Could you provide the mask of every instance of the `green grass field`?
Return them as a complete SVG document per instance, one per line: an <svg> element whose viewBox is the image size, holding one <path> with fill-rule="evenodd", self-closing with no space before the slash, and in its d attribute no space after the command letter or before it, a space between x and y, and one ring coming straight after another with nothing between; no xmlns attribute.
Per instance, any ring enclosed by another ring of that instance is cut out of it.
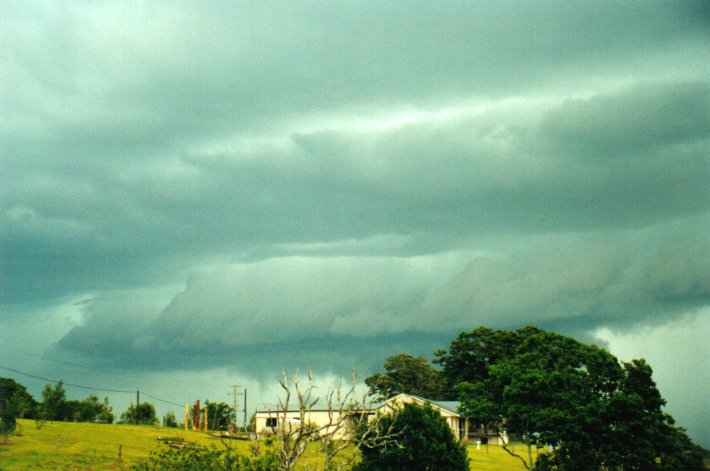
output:
<svg viewBox="0 0 710 471"><path fill-rule="evenodd" d="M9 445L0 445L0 471L33 469L52 470L117 470L126 469L142 460L146 459L151 451L166 448L157 438L179 436L189 441L205 445L223 446L220 439L201 433L158 427L77 423L48 422L39 430L33 420L19 420L19 436L11 436ZM480 451L473 445L468 447L468 453L471 460L471 469L486 471L500 471L524 469L520 463L497 446L481 447ZM302 469L323 469L317 452L318 444L312 444L301 462ZM230 444L245 454L249 454L249 443L245 441L230 441ZM119 449L122 456L119 461Z"/></svg>

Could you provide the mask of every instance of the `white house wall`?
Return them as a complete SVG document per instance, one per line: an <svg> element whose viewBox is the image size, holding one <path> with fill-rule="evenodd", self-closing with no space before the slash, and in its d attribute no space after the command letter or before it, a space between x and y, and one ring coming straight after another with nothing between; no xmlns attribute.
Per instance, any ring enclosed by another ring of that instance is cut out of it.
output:
<svg viewBox="0 0 710 471"><path fill-rule="evenodd" d="M483 427L475 427L464 417L433 404L432 408L438 412L445 420L455 438L461 440L474 442L487 440L488 444L495 445L501 445L508 442L507 434L503 434L502 438ZM292 430L301 425L299 411L280 412L276 410L272 411L257 411L255 416L256 424L256 434L267 435L273 434L282 427L288 427ZM342 424L338 431L335 426L329 424L337 423L340 418L336 411L331 418L327 411L305 411L305 422L319 428L325 427L321 434L333 433L334 439L347 439L351 437L352 428L351 424ZM386 401L379 407L379 411L388 413L409 403L414 403L421 405L428 401L405 394L401 394ZM267 419L277 419L276 427L267 426Z"/></svg>
<svg viewBox="0 0 710 471"><path fill-rule="evenodd" d="M256 434L267 435L273 434L280 429L286 427L290 430L294 430L301 426L300 411L279 412L275 411L271 412L262 412L255 413ZM340 419L340 415L335 411L331 417L327 411L306 411L304 415L304 420L305 424L309 424L316 428L324 428L320 432L321 435L332 434L334 439L349 439L352 428L346 417L338 429L337 423ZM276 427L267 426L267 419L275 419L277 423Z"/></svg>

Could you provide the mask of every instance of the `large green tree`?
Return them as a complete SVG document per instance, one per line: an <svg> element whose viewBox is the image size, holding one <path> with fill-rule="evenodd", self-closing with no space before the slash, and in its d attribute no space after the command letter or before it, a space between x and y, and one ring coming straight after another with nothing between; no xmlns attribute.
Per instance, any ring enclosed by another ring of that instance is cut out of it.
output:
<svg viewBox="0 0 710 471"><path fill-rule="evenodd" d="M113 418L112 409L108 402L108 398L104 398L104 402L100 402L98 397L94 395L90 395L85 400L70 400L66 401L64 409L66 417L65 420L71 420L75 422L96 422L113 423Z"/></svg>
<svg viewBox="0 0 710 471"><path fill-rule="evenodd" d="M478 423L486 424L514 436L528 445L526 455L515 454L505 446L506 451L517 456L528 469L534 466L531 449L535 446L549 446L554 450L536 464L539 469L597 470L602 469L674 469L670 463L684 462L686 469L695 469L683 431L673 427L672 418L662 412L663 400L652 379L651 368L642 359L622 365L613 355L594 345L585 345L571 338L533 328L526 328L515 332L475 331L466 341L484 336L486 342L475 342L467 347L468 354L485 356L474 360L474 367L457 372L463 380L456 386L461 402L461 412ZM460 355L458 349L453 356L451 352L439 355L452 365L450 359ZM496 338L502 343L495 346Z"/></svg>
<svg viewBox="0 0 710 471"><path fill-rule="evenodd" d="M448 349L441 349L436 351L433 363L440 365L442 369L441 373L446 399L453 400L457 398L455 387L462 382L484 380L488 375L490 366L513 356L520 343L529 336L541 332L539 328L529 326L515 331L496 330L484 327L480 327L470 332L462 332L453 340Z"/></svg>
<svg viewBox="0 0 710 471"><path fill-rule="evenodd" d="M223 402L211 402L206 399L205 404L208 410L208 414L207 418L208 422L208 428L211 430L228 430L230 423L232 423L235 417L234 408Z"/></svg>
<svg viewBox="0 0 710 471"><path fill-rule="evenodd" d="M120 421L121 423L130 424L157 425L158 421L155 408L153 404L146 402L142 402L137 405L131 404L125 412L121 414Z"/></svg>
<svg viewBox="0 0 710 471"><path fill-rule="evenodd" d="M38 411L38 405L36 401L27 391L23 385L10 378L0 378L0 404L10 403L13 408L17 413L17 418L36 418Z"/></svg>
<svg viewBox="0 0 710 471"><path fill-rule="evenodd" d="M465 447L456 440L444 418L428 404L421 406L409 403L388 416L382 417L378 425L381 429L390 431L387 438L382 440L374 446L361 448L362 460L353 470L362 471L469 471L469 466Z"/></svg>
<svg viewBox="0 0 710 471"><path fill-rule="evenodd" d="M371 393L380 395L386 398L391 397L399 393L411 394L434 400L444 399L443 385L441 373L430 364L424 357L401 353L388 358L384 364L385 372L375 374L366 378L365 383L369 386Z"/></svg>
<svg viewBox="0 0 710 471"><path fill-rule="evenodd" d="M617 388L610 396L602 412L602 421L607 427L607 439L601 445L605 462L612 466L618 466L628 469L699 470L704 469L699 447L693 445L683 429L675 427L673 418L661 410L665 403L652 378L652 368L643 360L634 360L623 365L624 373Z"/></svg>
<svg viewBox="0 0 710 471"><path fill-rule="evenodd" d="M42 392L43 399L40 406L40 417L46 420L67 420L71 419L68 409L65 390L63 386L63 381L59 381L53 388L51 384L46 384Z"/></svg>
<svg viewBox="0 0 710 471"><path fill-rule="evenodd" d="M16 422L18 414L16 404L11 401L0 402L0 436L2 436L2 444L8 444L8 437L16 430Z"/></svg>
<svg viewBox="0 0 710 471"><path fill-rule="evenodd" d="M166 427L177 428L179 425L177 421L176 417L173 411L169 411L164 415L163 420L163 426Z"/></svg>
<svg viewBox="0 0 710 471"><path fill-rule="evenodd" d="M32 397L27 392L24 386L9 378L0 378L0 433L3 443L7 443L8 437L15 431L17 418L33 416L36 412L36 403Z"/></svg>

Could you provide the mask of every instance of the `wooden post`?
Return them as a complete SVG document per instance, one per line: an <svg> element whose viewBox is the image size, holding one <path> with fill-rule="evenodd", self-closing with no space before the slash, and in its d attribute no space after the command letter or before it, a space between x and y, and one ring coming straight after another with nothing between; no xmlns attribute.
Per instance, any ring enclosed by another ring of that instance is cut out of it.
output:
<svg viewBox="0 0 710 471"><path fill-rule="evenodd" d="M200 402L201 401L197 400L194 407L193 426L193 431L199 431L200 423L200 415L201 411L200 406Z"/></svg>
<svg viewBox="0 0 710 471"><path fill-rule="evenodd" d="M205 406L204 411L204 431L207 432L208 430L208 406Z"/></svg>
<svg viewBox="0 0 710 471"><path fill-rule="evenodd" d="M186 402L185 408L184 421L184 430L187 431L188 431L189 427L189 403Z"/></svg>
<svg viewBox="0 0 710 471"><path fill-rule="evenodd" d="M248 424L247 419L247 390L245 387L244 392L244 407L243 411L244 415L244 426L245 432ZM236 416L236 409L235 411L235 418Z"/></svg>

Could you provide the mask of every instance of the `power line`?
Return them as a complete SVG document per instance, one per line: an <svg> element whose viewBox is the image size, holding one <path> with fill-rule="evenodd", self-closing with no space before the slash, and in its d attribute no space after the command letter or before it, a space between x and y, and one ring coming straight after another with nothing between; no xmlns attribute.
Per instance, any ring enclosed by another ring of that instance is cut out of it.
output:
<svg viewBox="0 0 710 471"><path fill-rule="evenodd" d="M103 369L91 366L84 365L56 358L52 358L45 354L39 355L35 353L31 353L20 348L13 349L20 352L25 356L28 356L37 358L66 365L93 371L104 374L111 374ZM184 381L180 381L172 379L163 379L162 382L186 386L202 386L202 383ZM134 373L126 374L122 373L123 377L146 379L146 377L154 377L150 374Z"/></svg>
<svg viewBox="0 0 710 471"><path fill-rule="evenodd" d="M93 390L106 392L125 393L130 393L132 394L136 391L119 390L87 386L76 384L64 382L60 380L55 380L35 375L0 365L0 368L20 374L26 376L34 378L39 379L53 383L57 383L62 382L63 385L85 389L89 390Z"/></svg>
<svg viewBox="0 0 710 471"><path fill-rule="evenodd" d="M173 405L179 407L184 407L184 405L183 404L179 404L163 399L161 399L151 395L144 392L142 392L143 395L155 400L158 401Z"/></svg>
<svg viewBox="0 0 710 471"><path fill-rule="evenodd" d="M119 393L133 394L137 392L135 391L122 390L102 388L71 383L67 383L60 380L55 380L32 374L21 371L0 365L0 368L19 374L56 384L62 382L63 385L67 386L80 388L90 390ZM179 407L183 407L183 405L179 404L163 399L154 396L143 392L143 395L155 400Z"/></svg>

